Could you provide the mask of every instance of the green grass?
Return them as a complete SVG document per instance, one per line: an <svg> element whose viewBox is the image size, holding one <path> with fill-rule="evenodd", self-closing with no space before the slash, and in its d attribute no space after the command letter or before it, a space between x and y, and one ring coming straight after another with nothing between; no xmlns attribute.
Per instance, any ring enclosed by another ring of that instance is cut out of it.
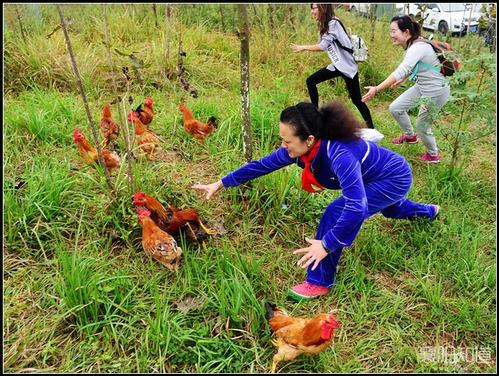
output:
<svg viewBox="0 0 499 376"><path fill-rule="evenodd" d="M264 314L264 301L274 302L296 316L332 310L342 325L335 333L333 345L319 355L281 363L280 370L289 373L495 372L496 347L496 228L495 139L488 137L470 143L461 158L467 162L449 173L451 145L442 135L458 128L460 109L455 103L446 106L434 129L444 157L440 165L426 166L417 161L422 145L393 146L389 141L400 132L387 107L403 89L383 92L369 103L376 127L386 136L381 144L404 155L412 166L414 181L409 197L414 200L442 205L442 216L436 221L395 221L376 215L365 222L354 244L343 251L336 283L328 297L296 304L286 299L286 290L306 277L291 250L305 246L304 237L313 237L324 208L340 193L335 190L312 196L300 188L300 169L290 166L240 187L221 191L209 202L189 187L196 182L210 183L244 163L240 107L239 41L234 32L237 25L236 6L225 5L222 27L219 5L174 5L170 61L164 62L164 5L158 5L159 30L155 26L152 6L126 4L107 7L113 47L136 54L144 61L145 86L132 85L133 109L149 94L155 99L155 119L150 126L165 139L157 162L139 158L132 163L137 187L165 203L197 208L205 224L224 230L201 246L180 239L185 264L174 274L146 255L142 249L140 225L134 212L124 164L113 178L117 197L111 200L102 170L84 165L70 136L77 126L91 139L87 118L75 81L61 30L46 38L60 20L54 5L24 4L18 6L28 35L26 45L21 41L14 6L5 5L4 152L4 368L6 372L149 372L267 373L275 350ZM272 31L266 6L251 5L251 111L253 158L264 156L279 145L278 121L282 108L308 99L304 78L328 62L324 54L292 54L289 43L312 43L318 36L307 5L277 6L275 15L276 27ZM101 6L63 5L63 13L74 18L71 39L95 125L99 123L102 105L114 98L111 71L104 43L104 25ZM360 65L361 86L378 83L395 69L403 53L389 42L387 22L377 22L375 40L371 42L369 20L340 11L340 17L368 42L370 59ZM490 350L491 362L424 361L421 350L427 346ZM200 120L216 115L218 130L201 145L183 130L178 104L182 97ZM165 80L161 72L165 65L176 66L180 21L188 80L199 91L199 98L191 98L177 83ZM340 80L318 86L321 100L341 99L360 118ZM476 35L450 41L465 54L486 50ZM113 53L120 94L124 89L119 67L131 64L127 58ZM474 70L468 84L476 86ZM124 139L117 143L123 157ZM484 110L493 112L495 101Z"/></svg>

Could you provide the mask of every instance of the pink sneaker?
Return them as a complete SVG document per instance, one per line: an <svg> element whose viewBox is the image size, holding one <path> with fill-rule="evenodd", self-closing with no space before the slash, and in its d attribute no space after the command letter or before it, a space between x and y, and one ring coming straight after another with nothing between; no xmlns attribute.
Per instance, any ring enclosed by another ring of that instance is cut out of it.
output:
<svg viewBox="0 0 499 376"><path fill-rule="evenodd" d="M300 284L293 287L288 290L288 296L289 296L298 301L304 301L309 300L322 295L326 295L329 292L330 288L325 287L317 285L308 282L304 282Z"/></svg>
<svg viewBox="0 0 499 376"><path fill-rule="evenodd" d="M436 153L438 154L434 156L427 152L420 156L420 160L421 160L428 163L439 163L440 161L440 153Z"/></svg>
<svg viewBox="0 0 499 376"><path fill-rule="evenodd" d="M398 144L396 145L402 144L405 142L410 144L414 144L418 142L418 139L417 134L414 134L410 136L403 134L399 137L393 138L392 141L393 144Z"/></svg>

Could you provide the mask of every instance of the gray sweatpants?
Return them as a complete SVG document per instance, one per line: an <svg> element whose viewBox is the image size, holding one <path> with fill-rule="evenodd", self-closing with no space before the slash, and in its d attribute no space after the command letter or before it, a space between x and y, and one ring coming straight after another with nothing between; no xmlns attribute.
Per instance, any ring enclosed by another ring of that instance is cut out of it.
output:
<svg viewBox="0 0 499 376"><path fill-rule="evenodd" d="M389 107L389 110L395 119L399 123L405 135L413 135L414 131L409 117L407 111L419 103L420 105L419 112L416 121L416 130L419 137L422 141L431 155L436 155L438 150L434 136L431 127L433 121L439 111L447 101L450 95L450 87L446 86L433 91L431 95L423 95L419 85L415 84L392 102Z"/></svg>

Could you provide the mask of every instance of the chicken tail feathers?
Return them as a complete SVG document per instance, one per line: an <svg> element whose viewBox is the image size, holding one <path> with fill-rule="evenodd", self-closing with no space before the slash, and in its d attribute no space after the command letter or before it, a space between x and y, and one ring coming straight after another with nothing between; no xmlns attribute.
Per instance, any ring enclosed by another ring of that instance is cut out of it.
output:
<svg viewBox="0 0 499 376"><path fill-rule="evenodd" d="M265 316L267 320L269 320L274 317L274 310L276 307L277 306L271 303L266 302L265 305L266 312L266 316Z"/></svg>
<svg viewBox="0 0 499 376"><path fill-rule="evenodd" d="M213 116L208 119L207 124L214 127L215 129L217 126L217 119Z"/></svg>
<svg viewBox="0 0 499 376"><path fill-rule="evenodd" d="M140 104L135 111L135 112L139 112L139 113L143 111L142 108L142 104Z"/></svg>

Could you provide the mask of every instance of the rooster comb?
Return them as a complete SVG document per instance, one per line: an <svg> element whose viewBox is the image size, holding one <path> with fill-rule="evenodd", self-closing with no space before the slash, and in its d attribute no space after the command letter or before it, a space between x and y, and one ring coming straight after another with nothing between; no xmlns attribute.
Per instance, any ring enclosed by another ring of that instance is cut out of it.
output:
<svg viewBox="0 0 499 376"><path fill-rule="evenodd" d="M134 195L134 202L136 202L140 200L145 198L145 196L144 192L136 192Z"/></svg>
<svg viewBox="0 0 499 376"><path fill-rule="evenodd" d="M80 128L76 128L73 133L73 140L76 141L83 136L81 132Z"/></svg>

